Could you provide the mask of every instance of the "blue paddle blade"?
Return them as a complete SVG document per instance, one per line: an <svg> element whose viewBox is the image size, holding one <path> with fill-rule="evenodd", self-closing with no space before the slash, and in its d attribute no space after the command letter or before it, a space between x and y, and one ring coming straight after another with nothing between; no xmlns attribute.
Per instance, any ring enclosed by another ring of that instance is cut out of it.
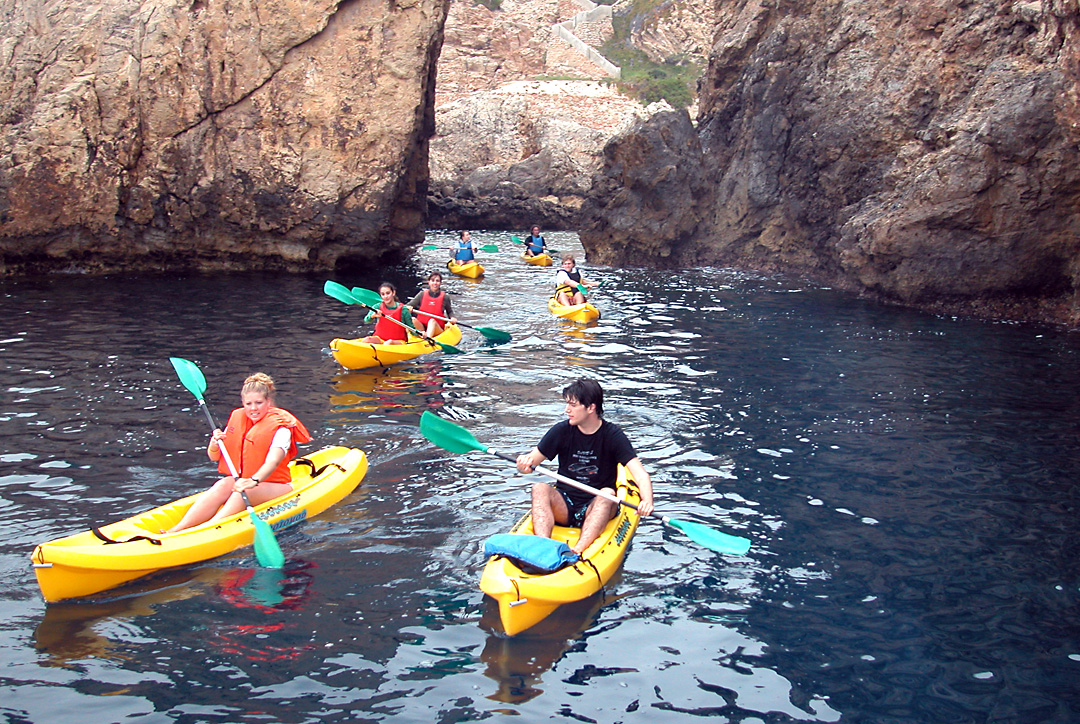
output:
<svg viewBox="0 0 1080 724"><path fill-rule="evenodd" d="M477 440L473 435L463 428L438 416L430 411L426 411L421 415L420 430L423 436L436 445L451 452L460 453L475 451L487 452L488 448Z"/></svg>
<svg viewBox="0 0 1080 724"><path fill-rule="evenodd" d="M692 540L700 545L716 552L734 555L743 555L747 553L750 547L750 541L745 538L723 533L701 524L664 517L663 521L686 534Z"/></svg>
<svg viewBox="0 0 1080 724"><path fill-rule="evenodd" d="M192 362L186 359L177 357L170 357L169 360L177 374L183 386L197 398L201 400L207 389L207 384L204 376L200 369Z"/></svg>
<svg viewBox="0 0 1080 724"><path fill-rule="evenodd" d="M285 557L269 524L262 520L252 508L249 512L255 531L254 540L254 550L257 562L265 568L282 569L285 564Z"/></svg>

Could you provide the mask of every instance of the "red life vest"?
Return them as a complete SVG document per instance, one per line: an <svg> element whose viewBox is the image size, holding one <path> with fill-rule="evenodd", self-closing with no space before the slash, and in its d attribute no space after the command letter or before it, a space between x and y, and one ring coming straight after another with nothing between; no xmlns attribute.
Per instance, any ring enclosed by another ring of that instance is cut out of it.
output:
<svg viewBox="0 0 1080 724"><path fill-rule="evenodd" d="M446 292L442 289L437 297L430 297L430 290L425 290L422 295L421 303L417 315L417 319L421 328L426 327L431 318L427 314L436 314L443 317L444 301ZM441 323L443 320L435 320Z"/></svg>
<svg viewBox="0 0 1080 724"><path fill-rule="evenodd" d="M292 443L281 463L265 481L270 482L288 483L292 480L288 464L297 454L297 443L311 442L312 438L305 426L292 414L281 408L271 407L263 418L254 424L241 407L231 413L225 432L224 445L240 476L244 479L256 473L265 462L275 433L281 426L292 429ZM226 475L231 475L223 455L219 462L218 471Z"/></svg>
<svg viewBox="0 0 1080 724"><path fill-rule="evenodd" d="M374 335L385 341L396 340L407 341L408 335L405 328L383 317L378 317L374 331ZM404 306L400 302L395 309L391 310L386 307L385 303L381 303L379 309L381 313L400 322L404 323L402 317Z"/></svg>

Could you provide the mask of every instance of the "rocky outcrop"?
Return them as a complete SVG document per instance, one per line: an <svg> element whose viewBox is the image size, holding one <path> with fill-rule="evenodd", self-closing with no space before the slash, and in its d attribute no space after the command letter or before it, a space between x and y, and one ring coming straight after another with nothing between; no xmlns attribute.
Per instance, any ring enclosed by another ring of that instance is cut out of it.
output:
<svg viewBox="0 0 1080 724"><path fill-rule="evenodd" d="M592 259L667 265L723 264L803 274L885 299L923 307L980 311L992 315L1077 321L1080 280L1080 182L1078 85L1080 16L1076 1L929 0L917 5L896 0L786 1L744 0L716 5L717 28L708 70L700 85L699 160L692 148L668 174L658 173L659 158L674 151L674 122L665 116L641 123L610 143L598 188L628 188L634 197L593 195L583 210L582 240ZM694 199L668 204L674 172L695 188ZM664 241L637 232L644 225L656 229ZM639 166L631 158L652 159Z"/></svg>
<svg viewBox="0 0 1080 724"><path fill-rule="evenodd" d="M454 2L447 20L445 42L439 64L435 136L431 142L429 225L436 228L526 228L536 223L548 229L576 229L581 204L590 191L604 146L614 131L647 114L643 106L598 81L609 73L585 57L553 31L555 24L582 13L584 5L566 0L505 0L497 13L472 2ZM581 21L574 26L597 42L604 24ZM545 77L576 78L581 80L538 80Z"/></svg>
<svg viewBox="0 0 1080 724"><path fill-rule="evenodd" d="M527 228L535 223L549 229L575 229L582 202L592 192L592 181L600 167L602 150L611 135L650 111L605 85L583 81L523 81L504 85L496 91L475 93L437 108L437 133L431 142L430 224L445 228Z"/></svg>
<svg viewBox="0 0 1080 724"><path fill-rule="evenodd" d="M0 167L0 250L4 271L70 266L89 269L176 266L323 268L395 254L423 238L427 184L427 138L433 133L435 64L449 0L241 1L224 4L201 0L8 2L0 16L0 116L3 120Z"/></svg>

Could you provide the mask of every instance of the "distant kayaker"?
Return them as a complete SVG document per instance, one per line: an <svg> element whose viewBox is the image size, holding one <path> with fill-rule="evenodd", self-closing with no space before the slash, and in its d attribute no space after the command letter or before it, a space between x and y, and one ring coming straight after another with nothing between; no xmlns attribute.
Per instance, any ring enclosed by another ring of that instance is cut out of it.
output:
<svg viewBox="0 0 1080 724"><path fill-rule="evenodd" d="M423 330L430 337L435 337L444 331L444 322L428 315L433 314L448 318L451 323L458 321L453 317L452 307L450 299L446 292L441 288L443 277L440 272L434 271L428 277L428 289L420 292L407 304L408 308L415 313L416 327Z"/></svg>
<svg viewBox="0 0 1080 724"><path fill-rule="evenodd" d="M526 237L524 255L530 257L546 253L546 243L545 239L540 233L540 228L534 225L531 230L530 236Z"/></svg>
<svg viewBox="0 0 1080 724"><path fill-rule="evenodd" d="M556 285L555 295L558 302L565 306L584 304L587 300L579 285L591 289L592 284L584 280L581 272L577 269L575 257L570 254L564 254L561 263L562 268L557 272L555 281Z"/></svg>
<svg viewBox="0 0 1080 724"><path fill-rule="evenodd" d="M459 240L455 246L451 247L451 260L462 263L473 261L478 250L471 240L471 233L466 230L459 231Z"/></svg>
<svg viewBox="0 0 1080 724"><path fill-rule="evenodd" d="M166 532L176 532L210 521L230 516L243 511L246 506L239 491L246 491L253 506L292 492L291 475L288 464L297 454L297 443L310 442L312 438L305 426L288 411L274 406L275 388L272 378L263 373L256 373L245 379L241 392L242 406L231 413L225 430L214 429L207 448L208 459L219 463L218 470L226 475L198 497L178 523ZM222 444L241 477L233 479L221 452Z"/></svg>
<svg viewBox="0 0 1080 724"><path fill-rule="evenodd" d="M402 324L412 327L411 316L409 308L398 301L396 294L396 288L391 282L383 282L378 289L382 301L377 311L373 311L368 314L364 321L376 320L374 333L361 339L361 343L376 344L402 344L408 341L408 331Z"/></svg>
<svg viewBox="0 0 1080 724"><path fill-rule="evenodd" d="M532 451L517 458L516 462L519 472L528 473L545 460L558 458L558 473L615 496L618 464L623 464L632 478L637 482L642 497L637 509L642 516L648 516L654 508L651 479L625 434L618 426L603 419L603 390L596 380L582 378L574 381L562 391L567 419L551 427ZM572 549L580 555L596 539L609 520L617 515L618 504L559 482L554 487L542 481L532 485L532 521L535 534L550 537L554 524L581 528L578 540Z"/></svg>

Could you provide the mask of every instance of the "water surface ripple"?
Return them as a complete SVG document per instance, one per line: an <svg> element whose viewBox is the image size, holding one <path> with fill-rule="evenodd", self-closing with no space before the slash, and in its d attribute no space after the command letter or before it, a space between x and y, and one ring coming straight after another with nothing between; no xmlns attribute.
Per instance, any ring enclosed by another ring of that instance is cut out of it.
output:
<svg viewBox="0 0 1080 724"><path fill-rule="evenodd" d="M1053 328L943 318L881 307L826 289L719 269L673 273L585 268L604 285L593 297L604 317L588 327L558 321L544 309L553 272L524 265L506 235L479 233L474 238L504 250L482 258L490 273L481 281L447 278L460 319L512 332L514 341L494 348L467 330L463 355L427 357L386 370L342 372L327 354L330 338L355 335L363 314L320 293L324 277L259 274L70 276L0 281L0 512L0 717L13 722L462 722L517 715L520 721L685 722L689 716L735 722L1074 722L1080 719L1080 565L1076 433L1080 336ZM195 360L207 376L210 407L222 418L234 404L242 377L261 368L279 380L281 403L305 420L319 445L342 444L365 448L373 465L361 488L335 508L280 537L289 562L283 571L258 570L249 551L161 575L83 602L43 605L27 557L38 542L116 519L199 489L214 478L202 451L205 425L166 360L172 354ZM603 595L566 607L526 635L507 640L492 631L496 615L477 589L482 541L520 517L529 481L493 457L446 454L418 436L418 415L429 409L453 419L494 448L525 451L563 413L558 390L580 374L599 377L607 392L607 416L627 429L655 479L659 511L752 538L748 557L720 557L652 521L642 523L623 570ZM385 276L411 295L445 252L421 251L409 264L336 281L373 288ZM552 247L581 253L574 234L550 234ZM450 234L432 233L429 242L447 245Z"/></svg>

